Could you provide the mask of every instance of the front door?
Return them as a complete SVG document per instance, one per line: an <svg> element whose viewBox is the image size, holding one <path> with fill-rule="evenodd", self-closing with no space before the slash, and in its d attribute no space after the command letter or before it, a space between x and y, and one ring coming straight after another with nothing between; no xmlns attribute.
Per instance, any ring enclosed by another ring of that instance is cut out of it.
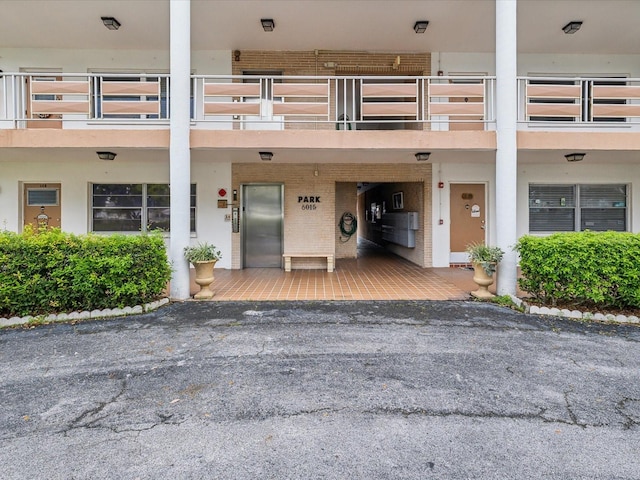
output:
<svg viewBox="0 0 640 480"><path fill-rule="evenodd" d="M242 189L243 259L243 267L248 268L282 268L283 242L283 186L279 184L255 184L253 185L244 185Z"/></svg>
<svg viewBox="0 0 640 480"><path fill-rule="evenodd" d="M61 227L61 184L57 183L43 183L41 184L24 184L23 210L24 214L24 225L32 225L35 229L44 228Z"/></svg>
<svg viewBox="0 0 640 480"><path fill-rule="evenodd" d="M467 245L474 243L480 243L485 242L486 213L485 198L485 184L450 184L450 216L451 220L450 227L450 263L466 263L468 258L465 252Z"/></svg>
<svg viewBox="0 0 640 480"><path fill-rule="evenodd" d="M61 77L55 77L47 76L39 77L34 75L25 77L25 118L30 119L38 119L26 122L26 128L51 128L62 129L62 116L53 114L33 114L31 110L32 101L47 101L60 100L61 98L54 95L46 94L37 94L32 92L32 82L50 82L63 80Z"/></svg>

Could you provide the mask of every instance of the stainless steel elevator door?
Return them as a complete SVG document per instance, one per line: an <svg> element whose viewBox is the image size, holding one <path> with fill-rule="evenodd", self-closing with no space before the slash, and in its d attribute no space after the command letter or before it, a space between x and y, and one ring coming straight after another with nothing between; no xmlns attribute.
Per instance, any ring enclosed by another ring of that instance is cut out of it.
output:
<svg viewBox="0 0 640 480"><path fill-rule="evenodd" d="M283 185L261 184L257 185L244 185L242 198L243 206L243 267L248 268L263 268L268 267L281 268L283 248Z"/></svg>

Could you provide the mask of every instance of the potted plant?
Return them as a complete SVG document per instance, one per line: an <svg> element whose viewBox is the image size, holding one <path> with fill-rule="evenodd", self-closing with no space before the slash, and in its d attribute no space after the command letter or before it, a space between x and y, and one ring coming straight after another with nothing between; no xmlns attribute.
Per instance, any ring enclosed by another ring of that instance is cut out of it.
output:
<svg viewBox="0 0 640 480"><path fill-rule="evenodd" d="M473 266L474 270L474 275L473 280L480 288L470 294L477 298L490 298L495 296L489 292L488 287L494 283L493 275L496 271L498 263L502 260L504 253L498 246L491 247L483 243L474 243L467 246L466 251Z"/></svg>
<svg viewBox="0 0 640 480"><path fill-rule="evenodd" d="M214 293L210 287L214 280L214 275L213 271L216 263L222 256L220 251L216 246L206 243L199 243L194 246L188 246L184 248L184 252L185 258L195 267L195 281L200 287L200 291L193 296L197 299L208 299L213 297Z"/></svg>

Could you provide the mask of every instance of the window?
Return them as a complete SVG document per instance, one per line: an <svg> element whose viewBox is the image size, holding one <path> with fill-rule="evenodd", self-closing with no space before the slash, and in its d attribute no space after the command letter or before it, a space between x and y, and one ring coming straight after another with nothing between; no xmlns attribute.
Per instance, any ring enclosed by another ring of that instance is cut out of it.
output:
<svg viewBox="0 0 640 480"><path fill-rule="evenodd" d="M589 89L587 94L594 105L623 105L627 103L627 100L622 98L609 98L603 99L593 98L591 89ZM604 80L600 81L592 81L593 86L625 86L628 84L624 81L608 80ZM598 117L594 116L591 120L598 122L625 122L627 118L621 117ZM588 115L592 115L590 111Z"/></svg>
<svg viewBox="0 0 640 480"><path fill-rule="evenodd" d="M540 232L582 231L586 230L599 231L627 231L627 186L619 184L589 185L543 185L531 184L529 188L529 232Z"/></svg>
<svg viewBox="0 0 640 480"><path fill-rule="evenodd" d="M27 206L59 206L59 189L55 188L27 188Z"/></svg>
<svg viewBox="0 0 640 480"><path fill-rule="evenodd" d="M156 229L170 231L170 189L168 184L92 184L92 232L144 232ZM195 233L196 195L196 185L191 183L190 196L190 231Z"/></svg>
<svg viewBox="0 0 640 480"><path fill-rule="evenodd" d="M555 107L577 106L578 112L582 111L581 98L577 98L569 97L563 98L560 88L555 96L545 97L529 97L528 102L533 105L538 104L548 107L552 113ZM582 113L576 113L576 116L563 116L555 113L552 115L532 115L528 117L529 121L560 122L574 122L579 120ZM579 85L580 81L566 80L532 80L527 81L529 85L539 86L539 85L551 87L558 86L568 86Z"/></svg>
<svg viewBox="0 0 640 480"><path fill-rule="evenodd" d="M130 76L111 76L107 73L99 77L94 77L92 84L92 118L115 119L169 119L168 104L169 78L164 76L149 74L137 74ZM159 102L158 107L158 113L104 113L104 110L109 110L102 104L108 102L135 102L142 105L146 102ZM118 94L103 94L103 82L116 82L120 83L131 82L132 86L131 91ZM158 86L159 91L159 95L148 94L144 95L136 93L136 83L140 84L145 82L153 84ZM191 82L191 118L193 118L193 82Z"/></svg>

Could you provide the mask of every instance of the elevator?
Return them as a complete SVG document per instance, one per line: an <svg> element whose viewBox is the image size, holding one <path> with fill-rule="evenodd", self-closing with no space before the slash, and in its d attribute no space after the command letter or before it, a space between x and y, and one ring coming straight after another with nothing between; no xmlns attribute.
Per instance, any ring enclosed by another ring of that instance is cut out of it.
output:
<svg viewBox="0 0 640 480"><path fill-rule="evenodd" d="M284 213L283 204L284 188L282 184L248 184L242 186L242 251L244 268L282 268L283 240L283 225Z"/></svg>

